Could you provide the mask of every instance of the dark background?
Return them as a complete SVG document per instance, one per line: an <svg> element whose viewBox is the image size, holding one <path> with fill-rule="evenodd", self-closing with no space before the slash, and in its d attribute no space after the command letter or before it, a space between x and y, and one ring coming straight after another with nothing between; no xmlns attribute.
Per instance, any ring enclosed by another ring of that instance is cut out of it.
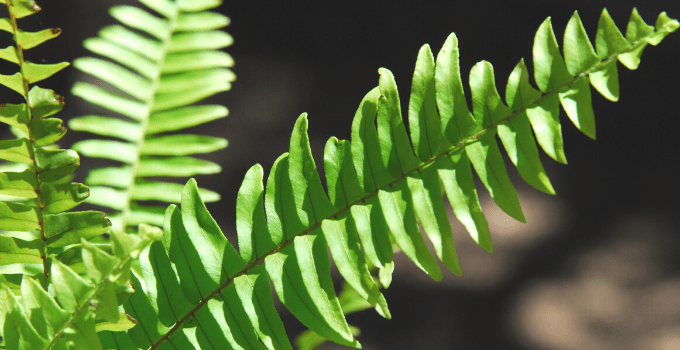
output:
<svg viewBox="0 0 680 350"><path fill-rule="evenodd" d="M679 210L677 112L680 46L677 32L656 47L646 48L639 70L632 72L620 65L621 102L611 103L592 90L598 137L596 143L579 133L562 113L565 149L570 165L563 166L544 156L544 164L558 195L554 198L527 187L510 167L529 224L519 225L497 210L480 185L480 193L495 241L495 254L485 254L452 218L457 248L465 276L450 276L435 284L403 257L398 259L394 283L385 293L394 319L384 320L371 310L348 316L349 322L361 328L360 340L366 349L680 349L680 311ZM680 18L680 1L400 1L226 1L218 10L233 19L227 30L236 40L226 51L236 59L234 90L209 99L214 103L224 103L230 110L230 117L199 128L195 132L225 137L231 145L210 157L225 168L219 175L197 177L199 184L222 194L223 200L208 207L234 244L235 198L243 176L250 166L259 162L267 169L287 147L292 126L300 113L309 112L311 142L319 165L325 141L331 136L348 139L352 117L363 95L378 84L378 67L390 68L396 78L405 112L416 55L422 43L430 43L435 54L452 31L459 37L463 77L481 59L493 63L501 97L509 74L522 56L532 72L531 57L534 32L547 16L551 16L559 44L572 11L578 10L588 34L594 39L600 12L605 6L623 32L634 5L652 26L661 10L673 18ZM108 7L135 1L58 1L42 0L43 13L24 20L29 28L62 27L63 35L27 53L30 61L51 63L70 60L86 54L80 42L113 21L105 12ZM65 96L67 104L60 116L66 120L86 113L90 107L68 93L74 81L90 79L71 67L40 84ZM284 310L282 315L291 338L304 328ZM86 135L71 131L61 144L64 148ZM11 91L0 89L1 101L12 102ZM2 63L2 74L12 74L14 68ZM83 159L81 174L88 169L89 159Z"/></svg>

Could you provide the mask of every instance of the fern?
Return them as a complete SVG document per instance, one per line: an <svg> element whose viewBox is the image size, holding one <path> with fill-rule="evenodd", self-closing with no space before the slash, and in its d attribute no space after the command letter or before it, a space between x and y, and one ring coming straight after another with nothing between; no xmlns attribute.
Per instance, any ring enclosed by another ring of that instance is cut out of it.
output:
<svg viewBox="0 0 680 350"><path fill-rule="evenodd" d="M218 29L229 24L228 17L207 10L220 5L220 0L181 1L159 0L139 0L158 15L133 6L115 6L109 13L126 26L114 25L102 29L97 38L85 40L84 47L113 61L90 57L78 59L74 63L75 67L110 84L122 92L110 92L92 84L76 83L72 93L117 114L110 116L89 115L71 120L69 126L75 130L88 131L110 139L82 140L72 147L88 157L104 158L117 161L120 165L92 170L85 181L91 186L91 195L88 202L109 208L117 213L111 217L115 229L121 230L143 222L162 226L164 207L143 205L138 202L151 200L174 203L179 201L182 185L152 178L163 177L183 177L220 172L220 166L212 162L195 158L189 155L212 152L227 147L226 139L181 133L184 129L226 116L228 109L217 105L191 105L216 93L229 89L235 75L228 69L233 63L230 56L217 50L232 44L232 37ZM216 192L201 190L206 202L220 199Z"/></svg>
<svg viewBox="0 0 680 350"><path fill-rule="evenodd" d="M359 347L345 318L331 281L328 249L347 284L386 318L391 316L379 288L390 286L392 270L393 243L434 280L442 279L442 272L420 233L418 223L423 227L443 265L456 274L460 272L443 200L445 193L456 215L479 245L491 252L492 243L472 179L472 168L500 207L511 216L524 222L522 210L508 175L495 136L498 135L508 155L526 182L546 193L554 192L538 158L538 145L557 162L565 162L558 112L560 103L579 130L595 139L595 125L589 84L611 101L618 99L617 60L630 69L637 69L643 49L649 44L655 45L680 25L662 12L654 27L646 25L634 9L624 38L605 10L601 16L594 50L576 12L568 23L564 38L564 57L560 53L549 18L542 23L535 37L533 55L535 80L539 90L532 88L524 61L519 62L509 78L504 103L496 90L492 65L483 61L473 67L470 77L473 106L471 113L467 106L458 64L457 38L452 33L435 59L427 44L420 50L414 75L408 113L410 136L405 132L395 80L389 70L380 69L379 86L365 95L352 124L352 143L331 138L326 145L324 160L328 196L324 191L309 147L306 113L297 120L291 137L290 151L278 158L270 171L265 191L262 166L254 165L246 175L237 199L237 230L240 255L226 239L202 203L195 180L190 180L182 195L181 210L172 204L166 212L163 241L154 243L148 253L140 257L141 271L134 283L138 291L124 308L141 322L128 331L100 333L106 346L126 349L145 348L208 348L283 349L292 349L274 306L268 280L272 281L279 299L301 322L322 337L346 346ZM372 267L379 270L377 279L370 274Z"/></svg>
<svg viewBox="0 0 680 350"><path fill-rule="evenodd" d="M68 66L66 62L54 64L35 64L24 59L24 52L58 36L62 30L51 28L36 32L26 32L18 27L17 20L40 11L40 7L31 0L0 0L8 10L9 17L0 18L0 29L12 33L15 44L0 50L0 58L19 66L19 72L13 75L0 75L0 83L21 95L25 103L0 105L0 121L11 126L18 138L0 141L0 158L6 160L0 175L0 194L4 195L0 205L0 229L5 230L0 233L0 282L15 293L19 291L23 275L35 276L46 287L48 280L51 257L64 256L79 252L82 239L88 240L106 232L111 224L103 213L94 211L66 212L85 200L88 195L88 189L85 185L71 182L73 172L79 165L79 157L75 151L58 149L54 143L63 137L66 131L60 119L49 117L61 110L64 104L63 98L51 90L31 85L49 77Z"/></svg>

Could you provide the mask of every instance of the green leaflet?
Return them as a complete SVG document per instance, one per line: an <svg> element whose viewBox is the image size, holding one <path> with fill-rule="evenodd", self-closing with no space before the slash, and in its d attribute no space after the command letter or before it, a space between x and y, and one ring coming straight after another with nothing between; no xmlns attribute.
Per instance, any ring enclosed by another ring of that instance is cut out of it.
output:
<svg viewBox="0 0 680 350"><path fill-rule="evenodd" d="M454 213L460 222L464 225L475 242L487 251L491 253L493 250L490 233L487 222L483 214L482 210L472 176L469 158L465 152L460 151L455 153L448 158L441 158L437 159L437 170L450 204Z"/></svg>
<svg viewBox="0 0 680 350"><path fill-rule="evenodd" d="M270 287L264 267L260 266L256 266L251 269L247 275L236 278L234 282L238 294L242 304L251 320L252 324L260 326L255 328L259 337L268 349L292 349L291 345L285 332L283 324L276 312L271 294Z"/></svg>
<svg viewBox="0 0 680 350"><path fill-rule="evenodd" d="M75 83L73 90L74 94L115 114L82 116L71 120L69 125L74 129L113 139L92 139L78 142L73 147L86 157L101 158L124 163L93 170L86 180L88 184L101 186L88 201L108 208L114 217L114 229L125 230L140 221L157 224L162 222L158 207L147 207L142 201L161 201L175 203L179 202L182 185L165 180L161 181L149 178L185 177L221 172L221 167L215 163L191 157L195 154L209 153L227 147L225 139L182 133L184 129L224 117L228 114L226 107L211 105L192 105L213 95L230 89L235 77L230 68L234 63L228 55L218 50L230 45L233 40L230 36L219 29L229 24L229 19L223 15L205 10L219 5L221 1L191 1L192 5L164 0L140 0L156 13L136 6L113 6L109 13L122 24L102 28L98 37L86 40L83 45L90 51L103 57L84 57L73 62L76 68L117 88L121 92L111 92L89 83ZM214 201L220 199L217 193L202 191L205 200ZM114 188L134 187L124 192ZM116 166L119 177L114 176Z"/></svg>
<svg viewBox="0 0 680 350"><path fill-rule="evenodd" d="M206 210L195 182L191 179L182 192L181 209L171 206L165 214L163 243L156 243L142 259L135 284L142 293L135 294L126 309L132 316L150 315L127 332L101 334L108 346L124 344L132 348L201 348L219 340L234 348L289 349L290 345L266 287L270 279L281 302L315 333L308 342L320 343L320 337L356 348L355 331L343 319L346 313L372 306L385 317L390 315L377 287L387 287L391 280L393 243L435 280L443 277L435 255L452 271L460 273L443 199L445 193L456 217L464 224L473 239L488 252L493 250L489 229L480 206L472 168L500 207L518 220L525 220L495 135L498 135L512 163L527 182L545 192L554 192L538 158L538 143L550 157L566 163L558 115L560 103L572 121L587 135L595 137L589 86L592 75L610 69L610 62L646 43L656 42L678 26L661 14L658 27L637 38L638 43L618 46L608 43L607 57L602 58L589 42L577 15L573 16L565 35L565 57L560 52L549 19L540 26L534 42L534 65L537 88L532 87L526 66L521 60L509 77L504 101L498 93L492 66L487 62L478 63L471 72L472 113L467 105L460 74L456 36L450 35L436 59L427 46L419 52L409 103L409 136L404 125L395 79L387 69L380 69L379 86L365 95L353 120L351 142L332 138L326 144L324 159L327 193L323 189L309 145L307 114L300 115L292 131L290 149L275 161L263 185L264 169L258 164L249 169L236 200L239 253L225 238ZM338 297L330 279L329 251L348 287ZM606 96L615 92L614 79L603 77L592 85ZM146 0L163 14L170 10L162 0ZM419 226L423 227L435 254L430 251ZM183 123L194 122L182 110ZM158 133L166 130L158 123Z"/></svg>
<svg viewBox="0 0 680 350"><path fill-rule="evenodd" d="M0 141L0 158L8 161L13 162L28 164L32 164L33 160L31 157L31 150L29 149L30 141L24 138L19 139L11 140L4 140Z"/></svg>
<svg viewBox="0 0 680 350"><path fill-rule="evenodd" d="M429 45L424 45L420 50L412 83L412 87L409 105L408 120L414 149L418 157L422 161L426 161L436 154L440 146L443 135L441 129L441 123L436 109L434 59L433 55L430 49Z"/></svg>
<svg viewBox="0 0 680 350"><path fill-rule="evenodd" d="M529 119L537 141L541 146L545 153L558 162L566 164L566 158L564 154L561 127L559 120L559 104L557 96L547 96L538 106L526 108L536 103L541 97L541 93L533 88L529 82L529 73L523 60L521 60L510 75L506 89L506 101L509 107L514 111L518 111L517 119L522 119L525 114ZM534 163L533 167L540 168L533 158ZM539 177L538 182L544 182ZM524 137L529 138L530 134ZM528 150L524 152L534 152Z"/></svg>
<svg viewBox="0 0 680 350"><path fill-rule="evenodd" d="M124 120L92 115L90 116L84 116L69 122L69 127L74 130L79 131L86 131L129 141L137 141L142 135L138 127L133 123Z"/></svg>
<svg viewBox="0 0 680 350"><path fill-rule="evenodd" d="M596 50L599 57L605 59L609 58L613 53L625 51L631 47L630 43L625 39L609 15L606 9L604 9L599 20L596 38ZM590 77L592 85L606 98L613 101L617 101L619 97L618 72L616 60L612 60L606 64L602 70L592 73Z"/></svg>
<svg viewBox="0 0 680 350"><path fill-rule="evenodd" d="M325 238L317 234L310 234L295 239L293 243L287 246L277 253L266 258L265 265L280 299L295 316L308 327L327 338L340 344L356 348L360 347L358 342L354 340L344 318L330 279L330 265L328 259ZM303 268L301 267L315 265L315 269Z"/></svg>
<svg viewBox="0 0 680 350"><path fill-rule="evenodd" d="M37 173L39 181L51 182L59 180L72 173L79 165L79 158L77 153L72 150L56 150L41 148L37 148L35 151L35 162L37 166Z"/></svg>
<svg viewBox="0 0 680 350"><path fill-rule="evenodd" d="M5 237L4 235L0 237L0 259L2 265L19 264L42 264L42 260L40 256L40 250L36 241L28 241L12 238L14 237Z"/></svg>
<svg viewBox="0 0 680 350"><path fill-rule="evenodd" d="M76 68L93 76L109 83L117 88L143 102L145 102L150 96L152 82L145 78L141 77L118 65L105 60L98 59L90 57L85 57L75 62L74 65Z"/></svg>
<svg viewBox="0 0 680 350"><path fill-rule="evenodd" d="M541 163L536 145L536 142L531 131L531 122L528 118L527 111L522 110L511 120L506 124L499 125L499 135L511 161L515 164L524 180L539 190L549 194L555 194L554 190ZM527 68L521 60L509 77L506 89L506 102L511 109L517 110L535 101L536 92L528 83Z"/></svg>
<svg viewBox="0 0 680 350"><path fill-rule="evenodd" d="M202 256L201 260L207 271L214 271L214 267L221 267L222 271L221 276L213 276L214 282L221 282L221 279L233 277L239 270L245 266L245 262L241 258L231 244L226 239L214 220L208 212L202 200L200 199L198 189L195 180L191 179L182 194L182 209L183 221L188 234L194 245L210 245L217 248L216 252L210 256L206 255Z"/></svg>
<svg viewBox="0 0 680 350"><path fill-rule="evenodd" d="M22 18L31 15L40 11L42 9L32 0L18 0L14 1L11 10L17 18ZM0 3L7 4L4 0L2 0Z"/></svg>
<svg viewBox="0 0 680 350"><path fill-rule="evenodd" d="M322 223L322 231L327 242L334 260L341 274L346 281L357 289L362 298L375 307L377 312L382 316L389 319L391 316L385 298L380 292L378 286L371 276L358 240L356 230L352 227L353 221L346 216L336 220L327 220Z"/></svg>
<svg viewBox="0 0 680 350"><path fill-rule="evenodd" d="M619 61L631 70L637 69L639 65L642 52L649 42L645 39L652 36L654 32L654 27L647 25L636 10L638 9L634 9L631 15L626 31L626 39L631 45L635 43L637 44L627 53L619 56Z"/></svg>
<svg viewBox="0 0 680 350"><path fill-rule="evenodd" d="M414 155L413 150L409 147L410 143L404 126L396 84L392 73L385 69L380 69L380 98L378 101L378 107L377 128L383 162L393 179L411 171L416 167L416 159Z"/></svg>
<svg viewBox="0 0 680 350"><path fill-rule="evenodd" d="M588 77L584 77L575 81L570 88L560 92L559 95L561 103L568 116L577 128L590 138L595 139L595 120L594 113L592 109L591 95Z"/></svg>
<svg viewBox="0 0 680 350"><path fill-rule="evenodd" d="M171 135L153 138L148 138L145 142L142 150L142 154L155 155L169 155L179 156L191 154L210 153L226 147L228 142L225 139L199 135L183 134L185 135ZM178 144L184 145L180 148L172 147Z"/></svg>
<svg viewBox="0 0 680 350"><path fill-rule="evenodd" d="M207 30L221 28L229 25L230 21L228 18L220 14L212 12L201 12L197 13L184 13L179 16L177 20L177 29L182 31L199 30Z"/></svg>
<svg viewBox="0 0 680 350"><path fill-rule="evenodd" d="M343 311L346 314L364 310L372 306L362 298L362 296L349 285L345 282L342 287L342 291L338 298ZM295 342L297 348L301 350L306 349L310 350L316 348L328 340L313 331L308 329L296 337ZM358 328L350 325L350 330L355 337L361 334Z"/></svg>
<svg viewBox="0 0 680 350"><path fill-rule="evenodd" d="M295 125L290 141L289 176L295 202L295 207L302 225L309 226L314 223L318 223L329 216L336 210L330 202L323 189L317 169L312 156L309 140L307 133L307 115L303 114L298 119Z"/></svg>
<svg viewBox="0 0 680 350"><path fill-rule="evenodd" d="M17 128L23 131L28 131L29 116L28 111L28 105L21 103L23 104L8 104L0 105L0 121L9 125Z"/></svg>
<svg viewBox="0 0 680 350"><path fill-rule="evenodd" d="M145 177L162 176L168 174L173 174L170 176L185 177L192 176L198 174L206 174L217 173L221 171L221 167L215 163L190 157L174 157L172 158L155 159L153 158L144 158L140 159L137 171L138 176Z"/></svg>
<svg viewBox="0 0 680 350"><path fill-rule="evenodd" d="M134 191L132 195L133 199L146 200L150 200L155 198L167 202L179 202L183 186L179 184L162 182L141 181L136 183ZM218 201L221 196L217 193L209 190L199 189L201 196L206 198L205 201L210 202Z"/></svg>
<svg viewBox="0 0 680 350"><path fill-rule="evenodd" d="M41 119L52 115L60 111L64 105L64 101L62 97L56 94L53 90L43 89L35 85L28 93L28 104L34 117Z"/></svg>
<svg viewBox="0 0 680 350"><path fill-rule="evenodd" d="M26 95L26 91L24 83L24 78L20 73L16 73L12 75L4 75L0 74L0 84L1 84L13 90L22 95Z"/></svg>
<svg viewBox="0 0 680 350"><path fill-rule="evenodd" d="M244 181L239 190L236 205L236 229L238 234L239 252L242 258L248 263L250 263L274 249L277 245L272 240L267 231L263 197L264 189L262 182L263 178L263 168L257 163L246 173Z"/></svg>
<svg viewBox="0 0 680 350"><path fill-rule="evenodd" d="M365 96L360 105L355 115L352 126L352 142L351 146L352 154L352 159L360 186L364 192L369 193L373 191L380 186L384 186L386 182L383 179L389 178L386 170L382 162L377 131L375 127L374 128L377 111L378 98L380 97L379 88L376 87ZM365 148L366 152L362 152Z"/></svg>
<svg viewBox="0 0 680 350"><path fill-rule="evenodd" d="M148 131L149 135L163 132L180 130L186 128L198 125L227 116L228 112L225 107L216 105L202 105L198 106L193 106L175 109L168 111L153 113L150 117Z"/></svg>
<svg viewBox="0 0 680 350"><path fill-rule="evenodd" d="M51 76L57 72L67 67L70 63L65 62L54 64L35 64L28 61L21 65L21 70L23 77L29 81L29 83L33 83L47 78Z"/></svg>
<svg viewBox="0 0 680 350"><path fill-rule="evenodd" d="M19 46L20 44L23 49L29 49L37 46L41 44L50 39L54 38L60 34L61 34L61 30L57 28L50 28L37 32L26 32L20 29L16 30L15 37Z"/></svg>
<svg viewBox="0 0 680 350"><path fill-rule="evenodd" d="M2 50L0 57L18 65L18 73L0 76L0 83L22 95L24 103L14 104L0 104L0 121L11 126L16 139L0 140L0 158L7 162L0 173L0 193L11 197L4 197L0 204L0 237L2 243L0 247L0 279L4 288L27 295L32 295L38 300L48 300L35 289L37 279L43 288L57 281L49 274L59 265L52 262L55 256L60 256L67 250L80 249L85 241L107 232L111 222L100 212L67 212L75 207L89 196L88 188L81 184L71 183L74 171L79 165L79 156L75 151L60 149L54 145L66 132L62 120L50 117L63 109L64 99L53 91L32 84L47 78L67 67L70 63L38 64L27 61L23 53L61 34L60 29L46 29L36 32L25 31L18 27L17 18L23 18L41 10L32 0L15 0L11 2L1 2L9 9L10 17L0 19L0 28L13 34L14 44ZM16 312L13 317L17 325L32 321L34 329L15 328L9 332L20 337L7 343L10 348L29 348L19 338L33 339L39 344L48 344L53 334L46 321L34 315L41 307L25 305L29 316ZM75 259L71 253L63 269L76 268L83 263L79 253Z"/></svg>
<svg viewBox="0 0 680 350"><path fill-rule="evenodd" d="M589 70L600 63L600 59L595 52L582 24L577 12L575 11L567 25L564 36L564 56L567 69L572 76L576 75Z"/></svg>
<svg viewBox="0 0 680 350"><path fill-rule="evenodd" d="M90 239L100 235L108 231L111 224L103 213L94 211L85 211L81 212L76 212L45 215L43 218L45 229L46 243L54 247L62 247L67 245L79 243L81 238L86 239Z"/></svg>
<svg viewBox="0 0 680 350"><path fill-rule="evenodd" d="M169 25L168 20L156 17L145 11L136 7L128 6L118 6L110 9L109 13L123 24L150 34L158 39L163 39L167 34Z"/></svg>

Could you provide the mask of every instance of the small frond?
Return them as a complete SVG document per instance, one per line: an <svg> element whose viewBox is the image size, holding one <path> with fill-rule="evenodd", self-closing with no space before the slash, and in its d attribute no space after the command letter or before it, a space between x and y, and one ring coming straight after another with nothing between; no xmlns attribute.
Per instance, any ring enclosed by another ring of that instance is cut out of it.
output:
<svg viewBox="0 0 680 350"><path fill-rule="evenodd" d="M78 59L73 63L76 68L116 88L119 92L109 91L89 83L79 82L73 87L73 93L87 101L109 110L111 115L88 115L71 120L69 125L72 129L89 132L105 138L80 141L72 147L87 157L110 159L118 163L110 167L95 169L88 175L86 182L93 187L88 202L109 208L113 212L112 219L115 229L122 230L134 226L140 221L161 226L163 215L146 215L150 212L162 212L164 208L142 205L141 201L157 201L178 203L182 186L176 183L154 180L159 177L187 177L221 172L221 167L215 163L193 157L194 155L209 153L227 147L227 141L221 138L182 133L185 129L227 116L227 108L216 105L192 105L214 94L229 90L235 77L230 68L233 64L231 57L219 50L231 44L233 38L219 29L230 24L227 17L207 10L219 5L221 1L188 1L147 0L139 1L149 9L131 6L114 6L109 13L122 24L102 28L98 37L86 40L83 46L102 58L88 57ZM206 201L219 201L219 194L202 189Z"/></svg>
<svg viewBox="0 0 680 350"><path fill-rule="evenodd" d="M311 331L297 341L300 348L310 349L326 339L355 348L361 347L343 315L369 306L388 319L390 314L380 288L388 287L394 267L392 259L395 248L404 252L413 262L436 281L443 277L437 258L450 271L461 274L445 209L444 194L473 239L487 251L492 251L492 243L473 180L473 169L500 208L521 222L525 219L515 190L510 181L496 135L522 177L539 191L555 193L538 157L538 145L556 161L565 162L558 105L562 105L571 121L588 137L596 137L589 84L606 88L605 97L613 97L619 83L612 78L617 58L629 62L639 59L643 45L656 44L680 24L661 13L655 27L641 35L638 29L631 30L624 45L604 11L595 49L590 43L576 13L566 29L564 57L560 53L549 19L540 26L533 45L536 88L532 87L525 63L520 61L508 80L505 101L498 95L492 65L480 61L471 71L472 112L467 105L459 68L457 38L452 33L436 57L427 45L420 50L412 83L408 112L409 134L404 124L395 80L390 70L380 69L379 85L363 98L352 124L352 142L331 138L325 146L324 163L328 192L324 192L307 136L307 114L300 115L292 131L289 151L275 161L264 185L264 170L258 163L247 172L237 198L237 228L239 252L228 242L206 209L193 178L183 189L180 209L173 205L166 211L163 242L156 242L140 260L142 268L135 282L139 290L125 307L130 313L136 310L149 317L125 333L112 331L102 335L108 347L157 349L167 344L175 348L209 348L218 343L239 349L291 349L272 300L268 278L282 303ZM337 296L330 275L329 252L348 287ZM635 10L628 27L645 28ZM429 251L420 227L434 246L434 254ZM610 73L591 78L605 69Z"/></svg>
<svg viewBox="0 0 680 350"><path fill-rule="evenodd" d="M2 50L1 58L17 66L18 72L12 75L0 75L0 83L20 94L24 102L16 104L0 104L0 122L9 125L17 138L0 141L0 158L4 161L0 175L0 193L3 197L0 206L0 275L4 286L15 291L31 276L45 286L50 282L50 262L53 257L80 246L82 240L89 240L108 231L110 223L103 213L94 211L68 212L90 196L86 185L71 182L73 172L81 162L76 151L60 149L55 144L67 133L62 120L51 116L61 111L64 105L64 99L53 91L32 84L47 78L68 66L67 62L52 64L36 64L25 60L25 51L56 37L61 33L61 29L47 29L37 32L29 32L19 29L17 20L40 11L40 7L31 0L14 0L1 2L8 8L9 17L0 18L0 29L13 34L14 44Z"/></svg>

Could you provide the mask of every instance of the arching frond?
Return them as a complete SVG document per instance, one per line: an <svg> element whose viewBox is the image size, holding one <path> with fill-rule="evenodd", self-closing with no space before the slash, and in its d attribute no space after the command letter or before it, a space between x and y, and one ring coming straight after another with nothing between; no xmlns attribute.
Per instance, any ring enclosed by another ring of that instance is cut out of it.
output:
<svg viewBox="0 0 680 350"><path fill-rule="evenodd" d="M69 125L72 129L90 132L106 138L80 141L72 147L87 157L103 158L115 161L117 165L92 170L85 181L91 186L91 195L88 202L106 207L117 213L111 216L115 229L121 230L142 222L162 226L164 207L141 205L140 201L149 200L178 203L183 185L156 178L161 177L186 177L220 172L221 168L215 163L197 158L191 155L209 153L226 147L227 141L221 138L182 133L185 129L227 116L227 108L217 105L192 105L214 94L230 89L234 74L227 68L234 64L230 56L218 50L231 44L233 38L219 29L229 24L228 17L206 10L218 6L222 1L139 0L151 10L130 6L114 6L109 13L123 25L112 25L101 30L98 37L86 40L83 45L89 50L108 59L89 57L77 59L74 66L119 90L115 92L90 83L77 83L73 89L73 94L112 112L110 116L90 115L71 120ZM217 201L220 195L212 191L200 190L206 201Z"/></svg>
<svg viewBox="0 0 680 350"><path fill-rule="evenodd" d="M268 278L282 303L304 324L320 336L340 344L359 348L331 282L328 249L346 283L381 315L391 317L379 287L389 286L392 270L393 242L419 267L435 280L443 278L437 258L453 273L461 273L442 196L447 197L455 213L477 243L490 252L493 246L472 179L472 168L498 205L515 219L525 220L496 139L496 134L524 180L543 192L554 192L538 158L537 142L554 160L565 162L558 114L561 103L571 121L587 136L596 137L589 84L610 99L618 98L617 60L634 69L646 44L657 44L680 24L661 13L655 27L647 26L634 10L624 39L605 11L601 15L595 50L588 39L576 12L570 20L565 33L564 56L560 54L549 18L538 29L534 44L534 75L539 91L531 86L526 65L520 61L508 80L505 101L498 95L490 62L479 62L470 73L473 110L468 110L459 68L457 40L453 33L435 58L427 44L419 52L408 109L409 135L404 125L395 80L389 70L380 69L379 85L365 96L352 123L352 143L331 138L326 145L324 163L328 193L324 191L309 145L306 113L297 120L291 137L290 150L275 161L264 187L262 166L256 164L247 173L237 199L237 226L239 253L226 239L202 203L195 181L190 180L182 195L181 210L173 205L166 211L163 242L154 243L148 254L141 257L142 271L135 282L138 291L125 306L127 313L144 315L146 320L127 332L102 333L106 346L122 348L213 348L227 345L236 349L291 349L272 300ZM434 247L436 257L430 252L419 229L419 223ZM379 269L377 280L368 272L373 268Z"/></svg>
<svg viewBox="0 0 680 350"><path fill-rule="evenodd" d="M27 32L19 28L17 19L32 15L41 10L33 0L1 0L8 10L9 17L0 18L0 30L13 34L14 44L0 50L0 58L17 66L18 72L12 75L0 75L0 83L18 93L24 102L16 104L0 104L0 121L10 126L17 138L0 141L0 159L7 161L0 166L0 231L0 268L0 283L18 294L24 275L33 276L46 287L50 270L50 258L79 250L82 239L88 240L106 232L111 225L102 212L93 211L67 212L86 199L89 193L85 185L71 182L73 171L81 164L76 151L59 149L54 143L63 137L66 132L61 119L50 117L60 111L64 104L63 98L51 90L31 85L51 76L69 65L65 62L54 64L36 64L25 59L24 52L58 36L62 30L53 28L35 32Z"/></svg>

